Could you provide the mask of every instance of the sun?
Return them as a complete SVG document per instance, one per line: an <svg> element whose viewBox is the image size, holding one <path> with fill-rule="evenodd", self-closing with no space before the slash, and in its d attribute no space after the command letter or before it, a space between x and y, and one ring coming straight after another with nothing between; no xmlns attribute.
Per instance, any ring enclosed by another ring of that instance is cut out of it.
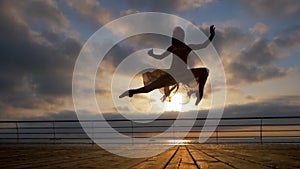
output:
<svg viewBox="0 0 300 169"><path fill-rule="evenodd" d="M183 95L179 93L175 93L177 94L173 95L170 102L166 102L165 105L165 111L182 111L182 107Z"/></svg>

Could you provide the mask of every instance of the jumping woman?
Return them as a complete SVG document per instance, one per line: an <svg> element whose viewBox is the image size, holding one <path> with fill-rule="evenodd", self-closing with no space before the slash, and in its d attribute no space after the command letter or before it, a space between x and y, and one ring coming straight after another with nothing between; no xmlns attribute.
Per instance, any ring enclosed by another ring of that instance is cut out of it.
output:
<svg viewBox="0 0 300 169"><path fill-rule="evenodd" d="M198 105L201 100L203 96L203 92L204 88L209 72L208 68L193 68L189 70L187 67L187 60L189 53L193 50L198 50L204 48L206 48L213 39L215 35L215 29L214 25L210 25L210 35L208 39L204 43L200 44L191 44L187 45L184 43L184 39L185 35L184 31L181 27L177 27L173 30L172 41L172 46L168 47L166 51L161 54L154 54L152 49L148 51L149 55L157 59L162 59L166 57L172 53L173 55L172 63L170 69L164 70L157 69L152 72L147 72L143 74L144 87L136 89L131 89L126 91L118 97L122 98L126 96L132 97L134 94L143 93L147 93L153 90L163 88L164 94L163 101L170 96L171 92L176 93L180 82L186 84L191 80L184 77L184 73L180 78L180 72L191 71L198 85L198 92L196 93L197 99L194 105ZM172 77L175 75L176 76L176 80Z"/></svg>

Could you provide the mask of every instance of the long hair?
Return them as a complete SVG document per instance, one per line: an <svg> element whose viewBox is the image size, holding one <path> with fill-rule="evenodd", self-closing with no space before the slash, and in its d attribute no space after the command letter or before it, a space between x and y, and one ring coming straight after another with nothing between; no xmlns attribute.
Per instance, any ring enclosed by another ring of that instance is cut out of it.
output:
<svg viewBox="0 0 300 169"><path fill-rule="evenodd" d="M182 44L184 41L185 35L184 31L181 27L177 26L179 27L175 27L173 31L172 40L172 45L174 45L174 46Z"/></svg>

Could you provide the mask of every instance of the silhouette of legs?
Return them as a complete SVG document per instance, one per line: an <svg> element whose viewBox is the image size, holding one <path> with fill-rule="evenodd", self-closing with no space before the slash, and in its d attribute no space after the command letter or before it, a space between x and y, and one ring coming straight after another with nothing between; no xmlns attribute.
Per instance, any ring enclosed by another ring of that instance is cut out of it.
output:
<svg viewBox="0 0 300 169"><path fill-rule="evenodd" d="M195 103L195 105L198 105L200 102L203 96L204 91L204 87L208 76L209 74L209 69L205 68L194 68L196 69L191 69L192 72L197 80L198 84L199 83L198 87L198 91L200 92L196 93L197 99Z"/></svg>
<svg viewBox="0 0 300 169"><path fill-rule="evenodd" d="M165 88L178 83L176 81L172 76L168 74L163 76L162 76L157 79L148 85L145 86L137 89L133 89L125 91L124 93L119 96L119 98L122 98L126 96L132 97L134 94L143 93L147 93L153 90L158 89L164 87L165 93L168 96L170 93L169 88ZM209 74L209 70L206 68L195 68L191 70L198 83L198 93L196 93L197 98L195 104L196 105L198 105L200 102L204 94L204 87L207 80L207 78Z"/></svg>
<svg viewBox="0 0 300 169"><path fill-rule="evenodd" d="M164 96L160 99L164 102L167 98L170 99L167 101L171 101L170 98L168 98L170 96L171 92L172 92L176 93L179 87L179 86L177 83L175 86L174 84L172 88L169 88L169 85L168 87L164 87Z"/></svg>
<svg viewBox="0 0 300 169"><path fill-rule="evenodd" d="M147 93L153 90L158 89L164 87L168 87L177 83L176 81L171 75L167 74L167 75L162 76L157 79L148 85L145 86L137 89L133 89L126 91L118 97L121 98L122 98L126 96L132 97L134 94L143 93Z"/></svg>

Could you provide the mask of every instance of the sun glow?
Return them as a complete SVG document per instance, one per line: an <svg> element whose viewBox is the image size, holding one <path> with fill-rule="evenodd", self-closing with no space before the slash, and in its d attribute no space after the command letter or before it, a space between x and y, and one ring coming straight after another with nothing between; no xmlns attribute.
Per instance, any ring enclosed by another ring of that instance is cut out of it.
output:
<svg viewBox="0 0 300 169"><path fill-rule="evenodd" d="M182 111L182 106L183 96L181 94L177 93L173 96L172 97L170 102L166 102L165 104L166 108L165 106L165 111Z"/></svg>

